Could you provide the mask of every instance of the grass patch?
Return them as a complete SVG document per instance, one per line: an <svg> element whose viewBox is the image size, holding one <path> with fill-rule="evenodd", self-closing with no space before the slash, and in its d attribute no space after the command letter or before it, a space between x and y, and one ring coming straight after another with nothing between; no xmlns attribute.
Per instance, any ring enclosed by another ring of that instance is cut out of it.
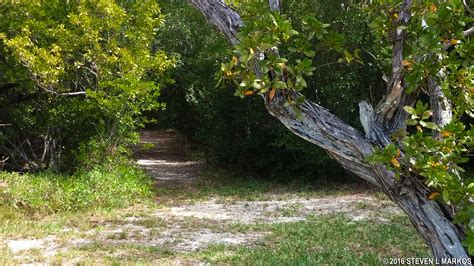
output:
<svg viewBox="0 0 474 266"><path fill-rule="evenodd" d="M258 243L252 246L236 246L214 245L196 254L197 258L211 263L222 264L263 265L358 265L381 265L382 258L395 257L430 257L428 248L420 238L406 217L396 217L388 224L382 224L372 221L363 221L353 222L341 215L333 216L326 215L318 218L310 217L304 221L294 223L257 226L244 225L239 228L234 227L240 231L267 231L271 232L262 243Z"/></svg>
<svg viewBox="0 0 474 266"><path fill-rule="evenodd" d="M82 209L122 207L147 200L152 196L151 178L141 170L134 166L126 164L120 164L112 166L99 166L89 171L81 172L71 176L52 173L32 173L24 174L0 172L0 182L5 184L0 190L0 208L9 209L4 213L0 214L0 218L7 218L17 211L31 215L40 214L48 214L69 211L77 211Z"/></svg>
<svg viewBox="0 0 474 266"><path fill-rule="evenodd" d="M165 223L163 220L163 219L156 217L150 217L148 218L140 219L133 222L135 225L142 226L146 228L155 228L162 227L166 224Z"/></svg>
<svg viewBox="0 0 474 266"><path fill-rule="evenodd" d="M157 211L151 202L148 206L138 204L127 208L106 209L98 208L73 212L63 212L52 214L32 217L28 215L17 212L12 216L5 218L3 210L12 211L9 209L0 208L0 220L2 224L0 227L0 241L8 239L37 239L46 237L50 235L55 235L64 240L91 236L83 233L100 232L106 224L122 225L126 223L134 224L125 220L132 215L136 215L145 212L152 212Z"/></svg>
<svg viewBox="0 0 474 266"><path fill-rule="evenodd" d="M231 224L218 221L189 217L183 220L164 219L153 215L160 209L177 202L207 200L212 196L225 202L236 200L288 199L297 196L317 197L328 195L341 195L359 192L352 185L314 183L308 180L262 180L235 176L221 172L206 172L202 179L186 187L176 189L164 188L158 189L158 196L172 204L156 204L149 199L153 192L149 185L149 177L139 170L125 166L121 168L99 168L69 177L50 174L1 174L0 183L8 184L0 189L0 264L37 263L61 264L72 262L82 264L146 264L155 265L184 263L193 264L208 262L213 264L264 265L292 265L347 264L378 265L383 257L427 257L430 253L406 217L388 217L389 222L382 224L372 221L362 221L354 222L341 215L327 215L287 224ZM148 240L160 237L166 228L174 222L180 223L182 229L207 229L215 233L225 233L246 234L259 233L263 238L247 245L212 245L201 250L191 252L175 251L172 244L183 240L177 237L162 245L151 245ZM51 257L34 249L14 254L5 246L8 239L41 239L55 235L59 252ZM274 215L291 217L297 215L301 205L293 203L277 210ZM85 190L89 192L77 195L71 195L74 191ZM360 209L368 208L367 204L361 203L356 206ZM85 243L75 244L70 241L83 239ZM134 226L143 228L145 233L135 230ZM123 230L110 234L111 228ZM367 192L367 187L361 188L360 192ZM68 208L58 206L69 203ZM23 259L16 255L24 255Z"/></svg>
<svg viewBox="0 0 474 266"><path fill-rule="evenodd" d="M280 199L284 200L295 196L305 197L332 196L352 194L360 192L366 193L368 192L375 193L375 189L364 183L343 183L306 178L278 179L263 179L250 176L242 176L241 174L225 171L214 170L204 172L199 179L192 183L176 188L157 188L156 193L162 203L179 203L206 200L212 197L219 198L223 203L236 200L259 200Z"/></svg>

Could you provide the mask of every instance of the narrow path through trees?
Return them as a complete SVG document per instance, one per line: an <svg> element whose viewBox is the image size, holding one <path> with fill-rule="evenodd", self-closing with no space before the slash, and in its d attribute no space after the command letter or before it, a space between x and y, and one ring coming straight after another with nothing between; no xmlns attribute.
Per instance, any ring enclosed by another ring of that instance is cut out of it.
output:
<svg viewBox="0 0 474 266"><path fill-rule="evenodd" d="M186 152L186 144L183 137L172 131L144 131L141 136L141 148L134 154L138 165L148 170L155 180L157 187L178 187L184 182L190 182L196 179L200 172L203 162L190 159Z"/></svg>
<svg viewBox="0 0 474 266"><path fill-rule="evenodd" d="M203 162L191 159L186 153L183 138L173 131L142 131L142 143L135 148L134 155L138 164L151 174L156 183L156 194L154 202L147 203L105 213L87 213L70 217L50 218L56 219L58 229L46 235L38 236L0 238L0 251L3 246L9 249L8 253L17 263L48 262L59 260L76 263L86 258L88 262L103 261L104 257L110 260L136 260L133 256L144 257L155 263L176 263L199 264L200 258L196 262L194 255L213 246L250 246L254 248L265 247L274 235L273 226L314 219L345 216L348 223L370 223L388 226L404 214L392 202L369 191L352 187L338 189L317 191L305 190L301 187L294 189L273 184L266 188L247 186L245 179L236 182L231 178L221 174L213 177L209 170L204 170ZM46 219L40 223L48 224L52 222Z"/></svg>

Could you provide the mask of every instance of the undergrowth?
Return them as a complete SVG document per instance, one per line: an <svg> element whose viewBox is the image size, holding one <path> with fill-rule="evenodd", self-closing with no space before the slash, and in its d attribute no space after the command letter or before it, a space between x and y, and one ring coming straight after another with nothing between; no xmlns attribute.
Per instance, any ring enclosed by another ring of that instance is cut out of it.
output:
<svg viewBox="0 0 474 266"><path fill-rule="evenodd" d="M48 214L67 211L76 211L84 209L121 207L144 201L150 198L153 192L151 178L140 169L127 162L119 162L111 165L106 165L97 166L90 170L78 172L72 175L59 174L48 172L19 174L15 173L0 172L0 207L30 215L43 214Z"/></svg>

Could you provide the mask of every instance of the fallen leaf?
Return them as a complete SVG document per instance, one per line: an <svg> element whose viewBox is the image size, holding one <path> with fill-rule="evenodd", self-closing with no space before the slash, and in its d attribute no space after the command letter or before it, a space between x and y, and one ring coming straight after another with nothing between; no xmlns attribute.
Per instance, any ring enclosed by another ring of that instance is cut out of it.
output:
<svg viewBox="0 0 474 266"><path fill-rule="evenodd" d="M437 7L436 5L432 4L429 6L430 11L432 12L436 12L438 8Z"/></svg>

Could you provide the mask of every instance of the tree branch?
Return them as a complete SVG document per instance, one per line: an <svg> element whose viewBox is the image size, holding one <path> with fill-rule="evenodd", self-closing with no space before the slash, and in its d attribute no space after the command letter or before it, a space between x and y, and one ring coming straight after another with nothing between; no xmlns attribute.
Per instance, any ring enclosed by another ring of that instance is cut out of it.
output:
<svg viewBox="0 0 474 266"><path fill-rule="evenodd" d="M291 131L300 137L323 148L346 169L380 188L408 214L412 222L430 246L436 258L466 258L467 254L461 244L458 232L450 220L446 218L437 202L429 200L424 196L425 185L421 182L413 183L409 180L400 184L396 183L394 174L379 164L370 164L365 160L366 156L373 153L373 144L357 130L348 125L324 108L313 102L306 100L299 106L284 105L289 98L294 99L301 97L299 93L293 90L288 90L277 90L274 97L264 97L265 105L268 111ZM231 21L238 21L241 26L242 21L237 13L228 7L220 0L216 3L211 0L189 0L206 16L209 22L217 26L229 39L234 44L238 43L237 34L238 26ZM393 54L394 68L391 85L387 96L403 92L401 72L402 65L404 30L397 30L395 44L396 48ZM404 0L399 22L404 24L408 23L411 0ZM397 115L401 113L389 110L401 106L399 102L383 112L382 119L388 118L388 114ZM362 108L370 107L360 112L370 114L366 117L367 121L376 117L369 117L374 113L370 105L362 103ZM376 136L376 143L383 143L384 140ZM403 98L399 99L411 100L407 97ZM373 125L369 123L368 130ZM388 138L385 133L383 138ZM401 121L398 117L395 121Z"/></svg>
<svg viewBox="0 0 474 266"><path fill-rule="evenodd" d="M244 24L239 14L234 10L228 6L221 0L216 0L212 1L206 0L190 0L191 3L206 16L207 20L219 28L220 32L222 32L229 40L232 44L236 44L239 42L237 37L238 29Z"/></svg>
<svg viewBox="0 0 474 266"><path fill-rule="evenodd" d="M390 132L396 130L399 125L393 126L392 119L395 115L396 111L401 109L401 104L404 90L403 77L403 49L406 32L405 28L409 23L411 15L410 11L412 0L404 0L403 2L397 18L394 24L395 29L393 39L392 66L392 75L388 85L387 93L376 108L377 118Z"/></svg>
<svg viewBox="0 0 474 266"><path fill-rule="evenodd" d="M474 11L468 6L470 5L468 5L466 0L463 0L462 2L465 9L471 16L474 16Z"/></svg>
<svg viewBox="0 0 474 266"><path fill-rule="evenodd" d="M281 8L281 4L279 0L269 0L269 5L271 10L276 11L280 10Z"/></svg>
<svg viewBox="0 0 474 266"><path fill-rule="evenodd" d="M472 27L464 31L463 32L462 37L464 37L465 38L470 36L474 34L474 27ZM444 49L446 50L454 45L454 44L450 42L446 42L448 43L444 44Z"/></svg>
<svg viewBox="0 0 474 266"><path fill-rule="evenodd" d="M433 122L442 128L448 124L452 121L452 111L451 104L447 98L439 85L433 77L428 77L428 86L430 99L430 103L431 109L433 113Z"/></svg>

